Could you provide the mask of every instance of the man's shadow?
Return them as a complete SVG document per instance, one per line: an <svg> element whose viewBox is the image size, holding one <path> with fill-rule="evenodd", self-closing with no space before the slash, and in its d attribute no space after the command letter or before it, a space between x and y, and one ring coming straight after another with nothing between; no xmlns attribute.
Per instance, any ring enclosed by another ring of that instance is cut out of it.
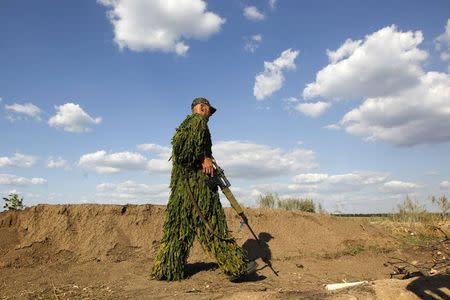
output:
<svg viewBox="0 0 450 300"><path fill-rule="evenodd" d="M268 244L269 241L274 238L270 233L265 232L261 232L258 236L259 242L255 239L250 239L245 242L242 247L246 250L249 260L255 260L261 258L266 265L258 269L259 270L272 266L271 262L272 254Z"/></svg>
<svg viewBox="0 0 450 300"><path fill-rule="evenodd" d="M185 274L187 277L191 277L196 274L203 271L210 271L214 270L218 268L218 264L213 262L206 263L204 262L197 262L195 263L188 263L185 267Z"/></svg>
<svg viewBox="0 0 450 300"><path fill-rule="evenodd" d="M408 284L407 289L408 290L414 293L421 299L431 300L440 299L450 299L450 295L443 290L450 288L450 275L434 275L436 276L424 277L419 277L415 280Z"/></svg>

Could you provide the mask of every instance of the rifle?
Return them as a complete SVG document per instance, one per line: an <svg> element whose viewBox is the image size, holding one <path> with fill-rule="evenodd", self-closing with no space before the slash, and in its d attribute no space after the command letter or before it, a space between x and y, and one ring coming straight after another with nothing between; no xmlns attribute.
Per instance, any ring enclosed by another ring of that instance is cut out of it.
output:
<svg viewBox="0 0 450 300"><path fill-rule="evenodd" d="M237 201L233 194L229 188L231 185L229 181L225 175L223 169L219 166L214 158L212 158L213 165L215 169L215 173L211 180L220 187L221 190L226 197L229 201L232 207L242 219L241 224L245 224L259 245L263 245L254 232L248 221L248 219L244 212L242 208ZM266 263L276 276L278 276L278 274L273 268L270 260L266 258L262 258L265 263Z"/></svg>

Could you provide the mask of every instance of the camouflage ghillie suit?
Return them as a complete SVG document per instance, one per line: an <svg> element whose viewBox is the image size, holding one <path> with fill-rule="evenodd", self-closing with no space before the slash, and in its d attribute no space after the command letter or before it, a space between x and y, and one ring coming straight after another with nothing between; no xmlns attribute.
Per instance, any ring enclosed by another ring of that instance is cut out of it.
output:
<svg viewBox="0 0 450 300"><path fill-rule="evenodd" d="M196 236L197 236L204 249L210 253L216 259L220 269L226 274L237 276L244 274L247 261L246 255L243 249L239 247L229 233L223 209L219 200L218 187L211 187L207 185L209 176L202 171L202 163L204 156L211 157L211 138L206 118L198 114L193 113L184 120L172 138L172 154L173 166L170 185L171 193L165 215L165 222L163 228L163 235L152 271L152 276L157 279L178 280L185 278L184 271L190 249ZM210 225L206 226L194 208L191 197L191 192L202 214ZM213 235L208 226L213 230Z"/></svg>

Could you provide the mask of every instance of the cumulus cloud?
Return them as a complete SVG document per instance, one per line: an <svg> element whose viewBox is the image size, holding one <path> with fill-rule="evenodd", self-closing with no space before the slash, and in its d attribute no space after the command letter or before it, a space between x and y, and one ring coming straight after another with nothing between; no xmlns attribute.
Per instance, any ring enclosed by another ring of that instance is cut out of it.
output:
<svg viewBox="0 0 450 300"><path fill-rule="evenodd" d="M138 150L146 152L150 152L158 154L157 155L167 159L170 157L171 153L171 148L164 146L152 143L147 143L149 144L141 144L137 146Z"/></svg>
<svg viewBox="0 0 450 300"><path fill-rule="evenodd" d="M219 31L226 20L215 13L207 11L206 6L206 2L202 0L168 0L164 1L154 0L96 0L101 4L109 8L107 15L114 28L115 42L120 49L127 48L134 51L155 50L166 52L174 52L179 55L184 55L188 51L189 47L186 43L186 39L205 39Z"/></svg>
<svg viewBox="0 0 450 300"><path fill-rule="evenodd" d="M29 155L27 155L19 153L15 153L14 156L8 157L6 156L0 157L0 167L23 167L27 168L31 167L36 163L37 159L37 157Z"/></svg>
<svg viewBox="0 0 450 300"><path fill-rule="evenodd" d="M245 179L260 178L283 175L292 172L316 168L319 164L316 162L315 153L311 150L298 148L288 151L279 148L275 148L268 145L237 141L219 141L213 147L213 154L217 160L228 174L236 178L247 178Z"/></svg>
<svg viewBox="0 0 450 300"><path fill-rule="evenodd" d="M41 120L41 116L42 110L38 107L35 105L31 103L27 103L21 104L15 103L11 105L5 105L5 109L10 112L14 114L15 115L9 115L8 118L11 121L19 120L23 117L28 117L36 120L39 121Z"/></svg>
<svg viewBox="0 0 450 300"><path fill-rule="evenodd" d="M340 130L341 128L341 126L337 124L330 124L323 127L323 128L331 130Z"/></svg>
<svg viewBox="0 0 450 300"><path fill-rule="evenodd" d="M89 153L84 155L79 159L78 166L86 170L91 170L101 174L112 174L121 172L125 171L136 170L145 170L147 163L147 158L138 153L128 152L106 153L108 152L101 150L93 153Z"/></svg>
<svg viewBox="0 0 450 300"><path fill-rule="evenodd" d="M441 182L439 186L440 186L440 189L445 190L450 190L450 182L449 180L445 180Z"/></svg>
<svg viewBox="0 0 450 300"><path fill-rule="evenodd" d="M21 177L11 174L0 174L0 184L3 185L23 186L30 185L42 185L47 183L47 180L42 178L29 178Z"/></svg>
<svg viewBox="0 0 450 300"><path fill-rule="evenodd" d="M424 143L442 143L450 140L450 97L450 74L429 72L419 78L420 82L414 87L390 96L371 98L366 99L359 107L352 110L343 117L341 122L349 134L365 136L366 140L373 141L381 140L400 146L409 146Z"/></svg>
<svg viewBox="0 0 450 300"><path fill-rule="evenodd" d="M47 161L47 168L51 168L52 169L57 168L61 168L67 170L71 169L70 168L69 163L61 157L56 157L50 156L48 160Z"/></svg>
<svg viewBox="0 0 450 300"><path fill-rule="evenodd" d="M248 6L244 8L244 16L248 19L252 21L260 21L265 19L265 15L259 11L257 7L253 6Z"/></svg>
<svg viewBox="0 0 450 300"><path fill-rule="evenodd" d="M353 99L363 100L362 104L345 114L339 123L349 134L362 136L366 141L383 141L400 146L409 146L426 143L442 143L450 140L450 133L447 129L450 125L450 79L449 74L434 72L425 72L421 64L428 58L428 53L418 48L424 39L420 31L399 32L394 24L367 36L362 40L354 41L348 38L341 47L334 51L327 50L330 64L317 73L315 82L308 84L303 91L303 97L308 98L322 97L328 100ZM446 38L440 37L438 41L443 42Z"/></svg>
<svg viewBox="0 0 450 300"><path fill-rule="evenodd" d="M262 41L262 36L261 34L258 34L254 35L249 38L245 38L245 42L244 49L245 50L249 52L254 53L257 48L258 48Z"/></svg>
<svg viewBox="0 0 450 300"><path fill-rule="evenodd" d="M385 173L365 171L354 171L356 172L332 175L324 173L307 173L299 174L293 177L290 182L282 183L256 184L252 186L252 193L256 195L270 192L274 192L278 194L282 197L312 197L316 200L326 199L337 193L350 197L357 198L360 192L365 191L371 191L373 195L387 180L389 175Z"/></svg>
<svg viewBox="0 0 450 300"><path fill-rule="evenodd" d="M363 97L377 97L389 95L416 85L423 72L420 64L428 57L427 52L416 47L424 40L421 31L411 32L398 32L396 26L392 25L367 36L364 40L353 41L349 39L339 48L334 51L327 51L331 63L317 73L315 82L308 84L303 91L304 98L309 99L320 96L325 98L338 100L347 99L359 99Z"/></svg>
<svg viewBox="0 0 450 300"><path fill-rule="evenodd" d="M167 184L155 184L151 185L147 184L137 183L131 180L123 182L119 183L104 183L97 185L96 190L97 188L96 198L103 198L109 200L107 201L122 200L128 200L126 201L135 200L132 202L139 203L147 203L150 201L153 203L166 203L169 196L169 189Z"/></svg>
<svg viewBox="0 0 450 300"><path fill-rule="evenodd" d="M90 126L100 124L103 118L99 117L94 118L87 114L78 104L71 103L67 103L60 106L55 106L56 111L57 110L56 114L49 119L48 123L51 127L60 128L66 131L79 133L92 131L91 130Z"/></svg>
<svg viewBox="0 0 450 300"><path fill-rule="evenodd" d="M450 61L450 17L447 21L447 23L445 28L445 32L439 36L435 39L435 45L437 50L441 52L440 55L441 60L446 61ZM448 65L448 72L450 72L450 65Z"/></svg>
<svg viewBox="0 0 450 300"><path fill-rule="evenodd" d="M419 185L415 183L409 182L405 182L397 180L394 180L384 183L384 188L390 191L395 192L405 192L412 191L420 187L419 186Z"/></svg>
<svg viewBox="0 0 450 300"><path fill-rule="evenodd" d="M318 166L316 160L314 151L300 148L295 148L291 150L285 150L267 145L238 141L219 141L213 145L213 155L221 166L225 169L227 174L236 178L252 179L259 178L267 178L273 176L278 176L300 171L312 169ZM171 154L171 148L152 143L147 144L141 144L137 146L139 151L154 154L153 158L147 157L140 153L130 152L126 152L108 153L103 150L83 155L79 160L78 166L86 170L90 170L102 174L113 174L128 171L145 171L149 173L164 174L169 174L172 166L172 162L168 160Z"/></svg>
<svg viewBox="0 0 450 300"><path fill-rule="evenodd" d="M288 49L281 53L280 57L271 62L264 61L264 72L260 73L255 77L255 81L253 93L257 100L262 100L267 97L271 95L282 87L284 80L283 70L291 70L296 68L295 60L300 52L296 50Z"/></svg>
<svg viewBox="0 0 450 300"><path fill-rule="evenodd" d="M171 169L171 162L168 161L171 155L171 148L151 143L149 144L144 144L138 145L138 150L142 151L154 153L157 155L157 158L153 158L148 160L147 167L147 171L151 173L169 173Z"/></svg>
<svg viewBox="0 0 450 300"><path fill-rule="evenodd" d="M450 17L447 21L447 22L444 33L443 33L435 39L435 45L437 50L444 50L450 48Z"/></svg>
<svg viewBox="0 0 450 300"><path fill-rule="evenodd" d="M319 101L320 102L310 103L301 103L296 106L295 109L310 117L316 118L317 117L323 114L331 105L331 104L332 103Z"/></svg>

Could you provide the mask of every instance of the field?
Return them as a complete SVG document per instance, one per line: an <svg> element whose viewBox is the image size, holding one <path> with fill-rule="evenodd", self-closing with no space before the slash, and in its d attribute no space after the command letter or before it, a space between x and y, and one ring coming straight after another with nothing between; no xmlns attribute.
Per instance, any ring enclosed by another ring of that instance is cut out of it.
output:
<svg viewBox="0 0 450 300"><path fill-rule="evenodd" d="M420 227L407 227L380 217L369 218L332 216L325 214L286 211L278 209L245 209L251 224L263 241L262 246L258 245L246 227L239 231L239 219L231 209L225 208L229 226L237 240L259 264L259 274L242 283L231 283L220 271L212 258L207 255L197 243L193 246L187 268L189 276L186 280L175 282L163 282L150 279L149 274L162 232L164 206L146 205L39 205L20 211L7 211L0 213L0 299L157 299L161 298L200 299L424 299L444 299L450 296L450 278L446 272L428 278L414 277L402 280L397 276L390 278L395 269L389 262L396 257L416 266L433 259L433 254L420 246L433 238L417 231ZM353 281L369 281L361 286L334 291L326 291L325 284ZM276 277L260 257L270 257L274 269L280 273ZM443 231L448 233L449 226L448 221L441 224Z"/></svg>

